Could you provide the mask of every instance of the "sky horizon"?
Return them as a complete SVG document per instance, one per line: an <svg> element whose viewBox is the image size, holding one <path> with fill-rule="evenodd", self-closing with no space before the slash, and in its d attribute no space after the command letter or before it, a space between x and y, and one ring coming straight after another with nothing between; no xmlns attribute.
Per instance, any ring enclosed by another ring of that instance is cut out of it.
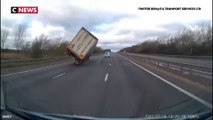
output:
<svg viewBox="0 0 213 120"><path fill-rule="evenodd" d="M195 27L201 24L212 24L212 0L172 0L139 0L135 1L127 0L115 0L117 1L110 0L104 1L92 0L88 1L78 0L56 0L52 1L48 0L1 0L1 29L7 29L10 33L5 47L13 48L13 33L18 24L26 25L26 40L32 42L34 38L42 34L46 35L51 39L62 37L71 42L72 39L83 26L99 39L98 45L104 49L112 49L113 51L117 51L123 48L131 46L142 42L145 40L159 37L170 34L173 34L187 27ZM38 6L38 14L11 14L10 12L11 6ZM171 8L176 7L188 7L201 8L201 10L138 10L143 7L153 7L158 8L163 7L167 7Z"/></svg>

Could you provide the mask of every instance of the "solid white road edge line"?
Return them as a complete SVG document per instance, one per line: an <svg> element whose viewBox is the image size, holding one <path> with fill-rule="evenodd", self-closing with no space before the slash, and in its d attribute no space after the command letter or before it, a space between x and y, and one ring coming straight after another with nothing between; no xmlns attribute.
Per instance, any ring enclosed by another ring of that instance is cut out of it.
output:
<svg viewBox="0 0 213 120"><path fill-rule="evenodd" d="M193 71L199 72L205 74L212 75L212 73L202 71L194 69L190 69Z"/></svg>
<svg viewBox="0 0 213 120"><path fill-rule="evenodd" d="M62 74L57 75L52 78L53 79L60 77L66 74L67 73L60 73Z"/></svg>
<svg viewBox="0 0 213 120"><path fill-rule="evenodd" d="M38 70L42 69L40 70L44 69L58 66L68 64L70 63L63 63L61 64L60 64L49 66L42 67L29 70L19 72L13 73L2 75L1 76L1 77L5 77L19 74L28 72L36 70Z"/></svg>
<svg viewBox="0 0 213 120"><path fill-rule="evenodd" d="M192 74L203 77L207 78L211 80L212 80L212 77L207 75L205 75L198 73L192 73Z"/></svg>
<svg viewBox="0 0 213 120"><path fill-rule="evenodd" d="M104 82L105 81L106 82L108 78L108 72L105 76Z"/></svg>
<svg viewBox="0 0 213 120"><path fill-rule="evenodd" d="M212 109L212 104L211 104L200 98L185 90L174 84L159 76L148 70L132 61L122 56L120 57L122 57L126 60L138 67L144 70L154 76L158 78L164 82L178 90L188 96L204 105L209 108Z"/></svg>

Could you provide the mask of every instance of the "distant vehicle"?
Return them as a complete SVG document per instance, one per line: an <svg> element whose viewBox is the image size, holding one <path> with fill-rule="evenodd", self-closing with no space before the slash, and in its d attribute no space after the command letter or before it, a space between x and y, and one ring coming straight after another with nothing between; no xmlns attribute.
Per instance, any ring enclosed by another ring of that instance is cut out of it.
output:
<svg viewBox="0 0 213 120"><path fill-rule="evenodd" d="M66 54L70 56L73 56L75 59L75 64L81 64L86 61L89 60L90 55L91 55L95 48L98 42L98 39L83 27L82 27L75 37L73 39L69 45L68 46L66 50Z"/></svg>
<svg viewBox="0 0 213 120"><path fill-rule="evenodd" d="M111 49L105 49L104 52L104 57L106 58L110 58Z"/></svg>

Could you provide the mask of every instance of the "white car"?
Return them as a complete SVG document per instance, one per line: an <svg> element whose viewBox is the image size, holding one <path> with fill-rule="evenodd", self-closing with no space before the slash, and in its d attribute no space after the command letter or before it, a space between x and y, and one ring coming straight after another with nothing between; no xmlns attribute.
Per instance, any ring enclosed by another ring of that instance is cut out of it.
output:
<svg viewBox="0 0 213 120"><path fill-rule="evenodd" d="M110 51L105 51L104 56L106 58L110 58Z"/></svg>

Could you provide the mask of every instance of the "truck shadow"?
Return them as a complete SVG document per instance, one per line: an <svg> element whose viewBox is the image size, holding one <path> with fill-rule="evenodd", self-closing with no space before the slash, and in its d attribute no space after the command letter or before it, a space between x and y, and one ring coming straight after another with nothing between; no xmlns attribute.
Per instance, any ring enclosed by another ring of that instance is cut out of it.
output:
<svg viewBox="0 0 213 120"><path fill-rule="evenodd" d="M90 59L90 60L83 62L85 63L79 64L75 64L75 62L74 61L69 64L70 66L77 67L89 66L95 64L97 61L93 58Z"/></svg>

